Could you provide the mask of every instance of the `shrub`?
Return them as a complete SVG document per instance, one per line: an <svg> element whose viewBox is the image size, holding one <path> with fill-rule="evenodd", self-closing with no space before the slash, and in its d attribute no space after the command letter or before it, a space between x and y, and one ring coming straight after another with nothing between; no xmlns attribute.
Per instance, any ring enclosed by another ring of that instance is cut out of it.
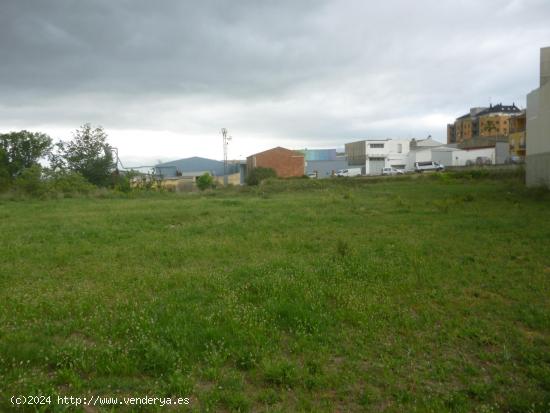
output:
<svg viewBox="0 0 550 413"><path fill-rule="evenodd" d="M42 178L42 168L38 165L33 165L33 166L23 169L20 175L15 179L15 183L14 185L15 189L29 195L42 195L47 189L45 184Z"/></svg>
<svg viewBox="0 0 550 413"><path fill-rule="evenodd" d="M196 182L198 188L202 191L206 190L206 189L214 187L214 180L212 176L208 173L205 173L199 177Z"/></svg>
<svg viewBox="0 0 550 413"><path fill-rule="evenodd" d="M119 172L114 173L113 176L114 189L121 192L126 193L132 192L133 188L140 189L150 189L150 184L148 188L145 187L145 181L140 182L141 175L138 171L130 170L129 171ZM134 182L134 185L131 183Z"/></svg>
<svg viewBox="0 0 550 413"><path fill-rule="evenodd" d="M3 169L1 163L0 166L0 192L4 192L4 191L8 190L11 184L11 180L8 171L4 167Z"/></svg>
<svg viewBox="0 0 550 413"><path fill-rule="evenodd" d="M258 167L251 170L248 175L245 182L249 185L258 185L264 180L270 178L276 178L277 176L276 171L271 168Z"/></svg>
<svg viewBox="0 0 550 413"><path fill-rule="evenodd" d="M87 194L93 191L96 187L85 179L80 173L69 171L48 171L47 176L48 190L51 192L61 193L65 195L70 194Z"/></svg>
<svg viewBox="0 0 550 413"><path fill-rule="evenodd" d="M266 364L264 368L264 372L265 380L267 383L287 388L291 388L299 382L299 377L297 368L291 363L287 361L273 362L273 361Z"/></svg>

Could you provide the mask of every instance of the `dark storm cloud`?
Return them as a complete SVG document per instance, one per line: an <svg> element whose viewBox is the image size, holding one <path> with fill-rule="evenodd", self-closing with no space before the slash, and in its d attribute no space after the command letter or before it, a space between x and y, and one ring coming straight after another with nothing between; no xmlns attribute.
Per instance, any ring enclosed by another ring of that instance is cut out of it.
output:
<svg viewBox="0 0 550 413"><path fill-rule="evenodd" d="M525 94L536 86L539 47L550 45L550 2L543 0L386 1L381 3L358 1L135 1L5 0L0 3L0 122L11 125L75 125L87 120L122 129L162 129L199 134L229 124L245 134L259 136L267 130L274 136L310 139L325 142L363 136L402 136L429 133L443 137L446 117L459 115L471 107L497 101L523 103Z"/></svg>
<svg viewBox="0 0 550 413"><path fill-rule="evenodd" d="M307 17L313 5L319 6L320 2L279 2L261 5L256 2L192 2L170 1L155 2L145 1L94 1L88 2L60 1L46 2L12 1L2 5L0 45L4 56L1 72L3 89L53 90L56 94L71 90L112 90L119 93L179 93L211 91L217 93L227 91L250 92L261 86L276 90L290 82L299 80L308 56L308 42L313 40L307 29Z"/></svg>

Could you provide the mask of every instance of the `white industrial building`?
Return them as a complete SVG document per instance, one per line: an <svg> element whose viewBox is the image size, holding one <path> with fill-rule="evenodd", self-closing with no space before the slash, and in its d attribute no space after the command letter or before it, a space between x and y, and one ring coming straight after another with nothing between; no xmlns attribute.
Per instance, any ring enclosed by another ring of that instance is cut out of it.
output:
<svg viewBox="0 0 550 413"><path fill-rule="evenodd" d="M405 170L408 164L408 157L410 150L410 140L406 139L370 139L349 143L345 145L345 150L348 161L349 167L361 167L363 175L376 175L381 174L383 168L388 167L392 167Z"/></svg>
<svg viewBox="0 0 550 413"><path fill-rule="evenodd" d="M414 162L420 162L435 161L447 167L456 166L464 166L472 164L503 164L508 158L509 149L507 142L497 142L494 147L468 148L461 149L451 145L443 145L436 147L415 149L411 151L409 155L409 162L407 168L409 170L414 170Z"/></svg>
<svg viewBox="0 0 550 413"><path fill-rule="evenodd" d="M349 143L345 145L346 156L350 167L362 167L362 175L380 175L384 167L392 167L406 171L414 171L416 162L424 162L435 161L447 167L480 164L504 164L509 157L509 148L507 142L496 142L492 146L472 148L458 148L454 145L445 145L429 138L420 140L396 139L386 139L378 140L370 139Z"/></svg>

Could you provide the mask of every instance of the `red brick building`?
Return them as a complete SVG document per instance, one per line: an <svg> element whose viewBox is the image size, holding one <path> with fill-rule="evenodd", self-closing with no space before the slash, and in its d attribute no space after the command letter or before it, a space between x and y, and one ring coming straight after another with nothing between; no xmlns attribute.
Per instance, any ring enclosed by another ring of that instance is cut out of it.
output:
<svg viewBox="0 0 550 413"><path fill-rule="evenodd" d="M253 169L257 167L272 168L276 172L278 177L294 177L303 176L305 172L305 162L303 154L287 149L280 147L276 147L247 157L247 169L249 172Z"/></svg>

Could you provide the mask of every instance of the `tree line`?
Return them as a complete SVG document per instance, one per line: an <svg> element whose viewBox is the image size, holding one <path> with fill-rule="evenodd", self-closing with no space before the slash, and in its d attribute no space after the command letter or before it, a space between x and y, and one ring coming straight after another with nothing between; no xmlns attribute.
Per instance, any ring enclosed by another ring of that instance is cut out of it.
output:
<svg viewBox="0 0 550 413"><path fill-rule="evenodd" d="M72 140L54 142L51 137L44 133L38 132L23 131L0 134L0 192L12 191L38 195L42 192L54 191L59 192L87 192L98 187L113 187L120 184L120 177L113 173L116 169L112 149L107 141L108 136L102 127L95 127L87 123L82 126L73 133Z"/></svg>

